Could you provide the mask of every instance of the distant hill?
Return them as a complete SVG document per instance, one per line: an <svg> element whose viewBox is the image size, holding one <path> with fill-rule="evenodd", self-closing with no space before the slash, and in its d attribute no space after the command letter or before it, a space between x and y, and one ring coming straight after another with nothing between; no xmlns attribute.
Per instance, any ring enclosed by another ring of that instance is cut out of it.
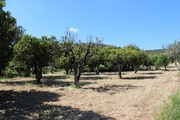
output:
<svg viewBox="0 0 180 120"><path fill-rule="evenodd" d="M146 50L146 52L150 55L156 55L166 53L166 49L155 49L153 50Z"/></svg>

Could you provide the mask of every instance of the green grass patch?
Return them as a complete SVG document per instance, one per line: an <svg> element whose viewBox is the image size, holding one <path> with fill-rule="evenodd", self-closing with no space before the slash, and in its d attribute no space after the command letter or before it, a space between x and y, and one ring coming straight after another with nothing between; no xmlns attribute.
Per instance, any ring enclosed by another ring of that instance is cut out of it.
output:
<svg viewBox="0 0 180 120"><path fill-rule="evenodd" d="M180 120L180 90L178 90L178 92L172 95L171 99L171 103L165 105L164 108L161 113L158 119L159 120Z"/></svg>
<svg viewBox="0 0 180 120"><path fill-rule="evenodd" d="M77 85L73 83L72 84L71 83L69 87L74 88L80 89L82 87L79 85Z"/></svg>

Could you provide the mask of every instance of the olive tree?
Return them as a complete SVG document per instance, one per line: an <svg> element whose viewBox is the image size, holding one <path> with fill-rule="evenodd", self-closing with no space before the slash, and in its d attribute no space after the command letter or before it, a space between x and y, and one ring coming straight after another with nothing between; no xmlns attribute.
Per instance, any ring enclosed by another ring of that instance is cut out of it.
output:
<svg viewBox="0 0 180 120"><path fill-rule="evenodd" d="M169 56L165 54L160 54L162 55L158 56L156 62L155 61L156 66L160 67L164 67L166 71L167 69L167 67L170 61Z"/></svg>
<svg viewBox="0 0 180 120"><path fill-rule="evenodd" d="M174 43L170 44L166 47L167 52L168 50L169 55L173 57L174 61L175 64L179 71L180 71L180 65L179 67L180 61L180 41L175 40Z"/></svg>

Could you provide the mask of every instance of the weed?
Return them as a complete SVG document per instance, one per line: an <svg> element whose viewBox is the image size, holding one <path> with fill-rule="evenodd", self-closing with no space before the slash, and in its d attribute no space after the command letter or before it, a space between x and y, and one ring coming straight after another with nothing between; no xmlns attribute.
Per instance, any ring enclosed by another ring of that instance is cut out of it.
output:
<svg viewBox="0 0 180 120"><path fill-rule="evenodd" d="M162 111L160 116L159 116L158 120L180 120L180 89L178 92L172 95L171 99L171 103L165 105L163 111Z"/></svg>

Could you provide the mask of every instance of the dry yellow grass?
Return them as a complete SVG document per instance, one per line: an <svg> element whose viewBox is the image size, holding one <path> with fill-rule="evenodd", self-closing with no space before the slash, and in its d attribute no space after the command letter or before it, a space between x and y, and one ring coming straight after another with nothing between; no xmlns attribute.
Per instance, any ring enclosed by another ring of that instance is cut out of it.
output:
<svg viewBox="0 0 180 120"><path fill-rule="evenodd" d="M123 80L118 79L118 75L115 73L102 73L99 75L82 75L80 83L82 87L81 89L77 89L68 87L68 86L72 81L72 77L59 74L46 75L43 79L43 83L39 85L34 84L34 78L20 78L13 80L0 82L0 94L1 98L0 103L0 117L7 117L13 119L17 118L32 119L41 118L52 119L74 119L79 120L83 119L92 120L106 119L127 120L154 120L160 113L163 104L169 101L169 97L172 93L176 91L179 86L179 82L178 71L175 71L174 65L170 67L168 71L139 71L136 75L132 72L123 72Z"/></svg>

